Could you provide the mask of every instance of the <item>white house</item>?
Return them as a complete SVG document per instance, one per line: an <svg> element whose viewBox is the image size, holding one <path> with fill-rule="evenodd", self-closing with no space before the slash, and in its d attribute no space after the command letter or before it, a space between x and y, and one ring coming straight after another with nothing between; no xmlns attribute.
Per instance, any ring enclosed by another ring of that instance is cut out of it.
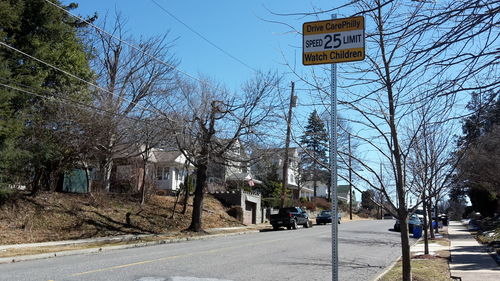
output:
<svg viewBox="0 0 500 281"><path fill-rule="evenodd" d="M179 189L181 183L183 183L185 178L192 169L191 165L186 165L186 158L180 150L175 150L165 151L161 149L154 149L153 153L155 161L155 182L158 189L175 191Z"/></svg>
<svg viewBox="0 0 500 281"><path fill-rule="evenodd" d="M328 197L328 188L327 184L321 181L317 181L316 184L316 193L317 197L329 198ZM314 195L314 182L312 181L307 181L303 183L303 186L308 188L308 189L312 190L312 191Z"/></svg>
<svg viewBox="0 0 500 281"><path fill-rule="evenodd" d="M175 191L179 189L180 184L184 182L184 178L188 175L188 172L193 170L192 166L188 165L186 170L186 157L178 150L168 150L157 148L151 148L147 156L146 171L146 184L153 185L158 189ZM145 155L145 149L143 145L124 145L118 145L114 154L115 164L113 180L115 184L119 186L128 185L135 189L139 189L139 185L142 180Z"/></svg>
<svg viewBox="0 0 500 281"><path fill-rule="evenodd" d="M350 198L349 185L338 185L337 188L337 195L339 200L342 200L346 202L349 202ZM328 197L328 185L325 183L321 181L317 181L317 185L316 189L317 193L317 197L329 198ZM314 185L313 181L306 181L303 185L308 188L314 191ZM353 198L355 201L355 196Z"/></svg>

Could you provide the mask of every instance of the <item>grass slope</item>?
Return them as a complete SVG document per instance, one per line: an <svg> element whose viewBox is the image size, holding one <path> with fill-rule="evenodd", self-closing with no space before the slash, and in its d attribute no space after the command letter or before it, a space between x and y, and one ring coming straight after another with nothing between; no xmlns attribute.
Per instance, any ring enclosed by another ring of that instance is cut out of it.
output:
<svg viewBox="0 0 500 281"><path fill-rule="evenodd" d="M70 194L45 192L33 197L21 193L0 206L0 244L10 244L40 242L129 234L159 234L186 229L190 223L192 207L190 203L186 215L181 214L182 205L178 203L174 219L170 219L175 198L168 196L152 196L146 204L141 207L139 198L130 195L116 194L96 194L92 196L85 194ZM203 223L204 228L235 226L242 225L237 220L227 214L225 209L220 202L207 194L204 202Z"/></svg>

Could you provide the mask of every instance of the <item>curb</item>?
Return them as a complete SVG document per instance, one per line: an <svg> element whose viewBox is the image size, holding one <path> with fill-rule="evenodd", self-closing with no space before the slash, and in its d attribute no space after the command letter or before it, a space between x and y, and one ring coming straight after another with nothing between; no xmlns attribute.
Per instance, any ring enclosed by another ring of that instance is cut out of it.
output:
<svg viewBox="0 0 500 281"><path fill-rule="evenodd" d="M399 255L397 259L395 260L385 268L385 270L376 276L373 280L374 281L378 281L394 267L401 259L403 255ZM418 239L411 245L410 246L410 255L411 253L411 248L417 244L417 243L423 239L422 237Z"/></svg>
<svg viewBox="0 0 500 281"><path fill-rule="evenodd" d="M0 258L0 264L12 263L26 261L44 259L58 257L75 255L84 254L90 254L122 249L126 249L144 247L166 244L178 243L183 242L198 240L205 240L231 236L242 235L253 233L258 233L260 230L251 230L249 231L238 232L230 233L224 233L207 235L190 237L168 239L155 241L145 242L133 244L112 246L106 246L86 249L72 250L56 252L47 253L32 255L16 256L10 257Z"/></svg>
<svg viewBox="0 0 500 281"><path fill-rule="evenodd" d="M398 258L389 265L386 268L386 269L374 278L373 281L378 281L394 267L397 263L398 262L401 260L402 256L400 255Z"/></svg>

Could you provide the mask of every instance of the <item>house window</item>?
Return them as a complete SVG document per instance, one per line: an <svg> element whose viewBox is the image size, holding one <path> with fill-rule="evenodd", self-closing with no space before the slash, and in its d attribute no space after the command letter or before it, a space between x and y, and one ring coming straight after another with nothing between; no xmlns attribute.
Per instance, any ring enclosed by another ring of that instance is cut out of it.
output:
<svg viewBox="0 0 500 281"><path fill-rule="evenodd" d="M157 167L157 180L167 180L169 179L170 169L169 167Z"/></svg>

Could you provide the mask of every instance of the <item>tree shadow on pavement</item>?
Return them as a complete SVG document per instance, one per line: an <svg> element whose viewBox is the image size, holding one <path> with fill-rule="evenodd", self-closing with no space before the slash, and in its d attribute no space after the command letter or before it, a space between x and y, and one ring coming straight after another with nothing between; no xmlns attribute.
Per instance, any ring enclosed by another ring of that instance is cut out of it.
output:
<svg viewBox="0 0 500 281"><path fill-rule="evenodd" d="M297 260L291 261L281 262L280 264L292 265L299 266L305 266L320 267L331 268L332 266L331 260L319 259L311 259L303 258L299 261L295 261ZM386 267L382 265L372 265L368 263L354 260L348 261L339 261L339 266L351 269L361 269L372 268L381 269Z"/></svg>

